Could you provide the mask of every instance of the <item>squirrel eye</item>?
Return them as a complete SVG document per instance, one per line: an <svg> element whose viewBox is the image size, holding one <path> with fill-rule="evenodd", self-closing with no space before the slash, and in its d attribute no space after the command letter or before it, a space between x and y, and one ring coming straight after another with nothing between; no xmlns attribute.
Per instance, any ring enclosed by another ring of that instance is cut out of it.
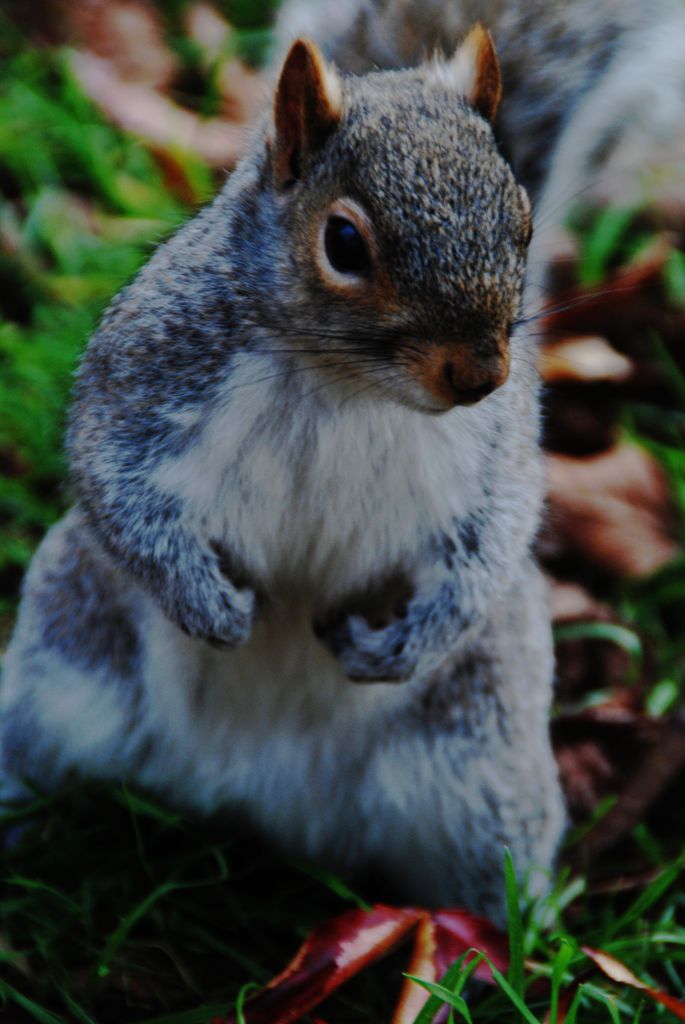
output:
<svg viewBox="0 0 685 1024"><path fill-rule="evenodd" d="M368 274L370 267L370 258L367 246L362 236L354 223L341 216L331 216L326 225L324 237L324 246L326 255L333 269L342 274L352 274L363 276Z"/></svg>

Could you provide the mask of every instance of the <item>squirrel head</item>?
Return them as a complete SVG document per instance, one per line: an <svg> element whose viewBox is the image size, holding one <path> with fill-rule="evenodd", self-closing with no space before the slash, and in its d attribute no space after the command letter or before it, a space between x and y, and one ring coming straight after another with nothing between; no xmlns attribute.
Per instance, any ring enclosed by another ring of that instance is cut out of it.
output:
<svg viewBox="0 0 685 1024"><path fill-rule="evenodd" d="M491 126L500 95L499 67L490 34L477 24L450 60L435 59L416 69L342 78L311 42L300 39L291 46L276 87L272 125L268 132L259 185L269 198L267 218L251 245L265 248L260 263L271 268L272 324L287 337L289 352L301 341L306 352L319 354L321 367L348 368L352 377L402 403L427 412L443 412L459 404L473 404L501 385L508 376L510 335L520 301L531 222L530 203L497 148Z"/></svg>

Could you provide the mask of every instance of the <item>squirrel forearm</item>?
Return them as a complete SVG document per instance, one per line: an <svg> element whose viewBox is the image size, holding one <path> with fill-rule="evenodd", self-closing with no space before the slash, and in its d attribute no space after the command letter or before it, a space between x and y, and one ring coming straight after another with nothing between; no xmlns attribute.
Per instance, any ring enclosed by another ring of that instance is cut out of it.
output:
<svg viewBox="0 0 685 1024"><path fill-rule="evenodd" d="M105 547L144 587L162 607L166 615L191 637L205 639L217 645L232 647L244 642L249 635L255 612L255 595L251 590L235 586L223 571L221 554L200 533L183 524L180 506L158 492L150 491L138 500L136 513L120 517L111 509L103 515L94 514L87 497L83 503Z"/></svg>
<svg viewBox="0 0 685 1024"><path fill-rule="evenodd" d="M92 401L77 401L70 432L70 446L74 476L81 502L100 544L159 602L167 616L189 635L232 646L247 639L255 609L254 593L234 585L225 573L225 557L213 537L209 536L187 500L162 489L154 479L164 452L177 450L179 442L178 430L163 417L148 416L144 436L131 425L127 433L124 425L137 423L123 396L119 401L115 437L103 423Z"/></svg>
<svg viewBox="0 0 685 1024"><path fill-rule="evenodd" d="M530 542L531 529L518 522L508 536L509 523L496 516L481 515L454 519L449 527L434 535L420 563L421 569L415 581L414 592L403 611L390 624L376 629L360 614L350 614L317 626L317 634L341 662L349 677L356 680L400 681L429 673L440 665L448 655L464 644L487 620L497 595L503 588L510 589L517 575L527 563L524 550Z"/></svg>

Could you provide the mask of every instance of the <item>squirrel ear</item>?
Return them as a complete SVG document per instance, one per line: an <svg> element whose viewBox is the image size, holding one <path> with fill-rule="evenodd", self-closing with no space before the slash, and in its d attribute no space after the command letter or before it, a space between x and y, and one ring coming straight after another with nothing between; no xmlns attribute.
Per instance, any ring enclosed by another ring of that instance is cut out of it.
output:
<svg viewBox="0 0 685 1024"><path fill-rule="evenodd" d="M499 63L491 34L480 23L476 23L448 63L452 78L468 101L485 119L492 122L496 114L501 94L501 80Z"/></svg>
<svg viewBox="0 0 685 1024"><path fill-rule="evenodd" d="M273 149L275 176L281 187L286 187L299 178L304 157L319 148L336 129L340 122L342 105L340 81L334 69L328 66L315 44L308 39L298 39L292 46L284 62L276 90L274 107L275 141Z"/></svg>

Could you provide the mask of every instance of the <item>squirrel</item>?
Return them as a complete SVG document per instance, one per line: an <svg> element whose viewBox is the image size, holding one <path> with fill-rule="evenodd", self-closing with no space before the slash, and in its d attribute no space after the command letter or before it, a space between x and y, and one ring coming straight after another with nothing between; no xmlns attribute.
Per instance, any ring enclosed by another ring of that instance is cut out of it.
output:
<svg viewBox="0 0 685 1024"><path fill-rule="evenodd" d="M419 4L394 0L365 7L335 45L366 57L357 75L340 72L308 38L291 44L274 88L273 107L255 127L248 151L214 201L164 244L113 302L87 347L76 383L67 438L77 504L46 536L27 574L16 629L6 656L0 724L5 794L20 794L22 779L53 787L70 774L133 781L183 809L244 819L286 851L346 872L379 871L410 901L434 905L457 904L504 923L503 846L534 892L545 891L566 820L549 734L553 665L549 599L531 552L544 493L535 344L526 328L524 283L532 226L530 201L494 136L502 79L492 36L478 23L464 36L464 22L487 17L488 4L433 4L462 40L450 56L434 56L411 68L428 37L410 29ZM502 99L503 111L534 125L534 147L514 134L510 156L534 196L546 188L555 154L539 150L540 135L577 89L581 106L612 46L602 33L579 59L567 36L547 43L559 92L548 96L542 69ZM530 22L546 5L493 4L493 28L516 21L526 64ZM385 21L401 9L407 34L390 34L398 59L375 54ZM503 33L502 68L511 68L515 44Z"/></svg>

